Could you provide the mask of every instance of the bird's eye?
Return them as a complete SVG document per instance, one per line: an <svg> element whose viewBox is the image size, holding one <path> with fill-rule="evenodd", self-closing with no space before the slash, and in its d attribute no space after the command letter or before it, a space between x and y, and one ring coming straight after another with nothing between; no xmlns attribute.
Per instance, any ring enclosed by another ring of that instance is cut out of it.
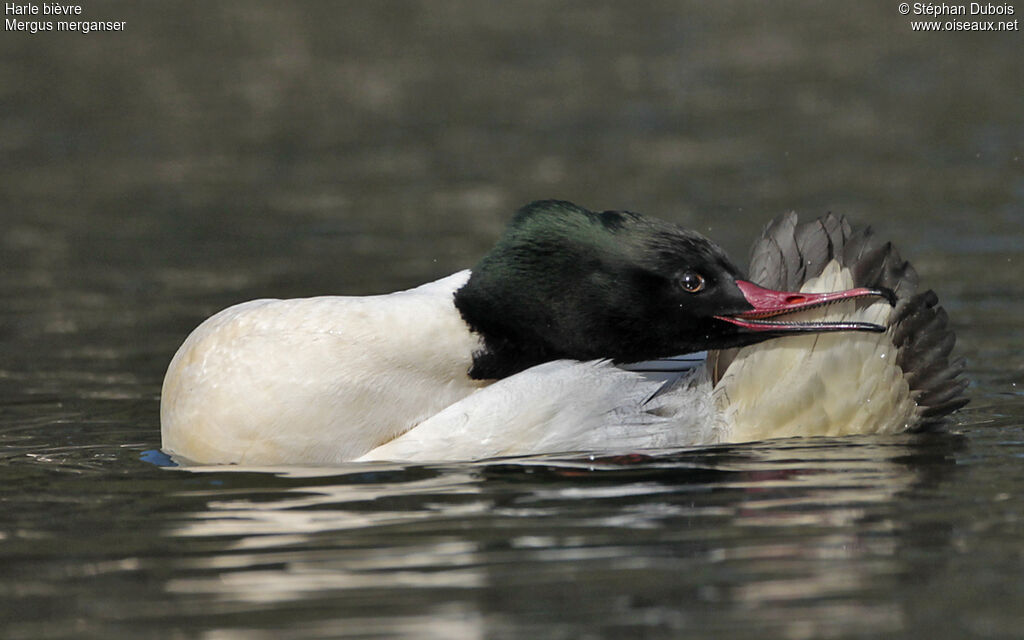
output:
<svg viewBox="0 0 1024 640"><path fill-rule="evenodd" d="M681 285L684 290L690 293L696 293L702 291L705 287L705 280L703 276L690 270L682 275L680 282Z"/></svg>

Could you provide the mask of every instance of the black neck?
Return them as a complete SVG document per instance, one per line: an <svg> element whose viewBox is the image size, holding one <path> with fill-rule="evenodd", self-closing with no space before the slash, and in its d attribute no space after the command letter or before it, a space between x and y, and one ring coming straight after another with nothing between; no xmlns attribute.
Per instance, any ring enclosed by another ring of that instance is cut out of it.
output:
<svg viewBox="0 0 1024 640"><path fill-rule="evenodd" d="M507 377L541 363L562 358L567 356L555 352L546 341L537 336L522 336L507 319L494 314L487 300L478 296L474 287L467 285L455 292L455 306L471 330L479 335L483 342L483 347L473 354L473 363L468 373L472 379L499 379Z"/></svg>

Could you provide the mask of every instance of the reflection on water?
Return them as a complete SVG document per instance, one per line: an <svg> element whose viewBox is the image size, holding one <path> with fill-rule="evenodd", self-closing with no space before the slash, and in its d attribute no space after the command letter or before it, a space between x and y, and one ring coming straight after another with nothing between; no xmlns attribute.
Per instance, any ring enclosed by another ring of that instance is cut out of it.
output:
<svg viewBox="0 0 1024 640"><path fill-rule="evenodd" d="M957 437L902 438L883 441L788 443L611 459L546 457L439 467L365 466L277 469L257 487L221 488L220 483L255 470L213 468L169 471L199 479L202 488L187 489L185 496L204 498L203 509L176 517L168 536L219 541L218 547L178 565L190 575L166 582L168 594L211 598L236 610L326 599L349 607L370 598L374 607L388 611L388 622L371 625L377 632L407 634L425 623L427 635L470 638L525 632L538 623L584 625L597 610L605 612L599 628L681 630L719 607L742 611L752 629L770 629L787 637L818 637L857 633L882 633L906 628L908 612L885 596L908 570L900 556L909 534L896 505L908 492L933 488L955 472L954 454L963 444ZM366 633L370 620L357 620L346 634ZM578 600L564 589L587 593ZM933 544L946 544L932 532Z"/></svg>
<svg viewBox="0 0 1024 640"><path fill-rule="evenodd" d="M5 638L594 637L1010 637L1024 629L1024 464L1024 280L1019 276L1024 233L1024 90L1019 33L912 34L892 4L686 2L651 0L635 3L343 3L210 0L202 3L105 1L87 9L129 23L123 34L6 34L0 41L0 516L0 635ZM186 334L211 313L244 299L390 291L426 282L474 264L518 205L547 196L570 199L594 209L627 208L681 222L720 241L738 262L766 219L794 207L806 216L833 210L893 238L947 307L969 364L972 404L957 417L960 436L794 441L594 460L569 455L462 465L363 465L324 469L162 470L138 459L159 445L158 402L162 372Z"/></svg>

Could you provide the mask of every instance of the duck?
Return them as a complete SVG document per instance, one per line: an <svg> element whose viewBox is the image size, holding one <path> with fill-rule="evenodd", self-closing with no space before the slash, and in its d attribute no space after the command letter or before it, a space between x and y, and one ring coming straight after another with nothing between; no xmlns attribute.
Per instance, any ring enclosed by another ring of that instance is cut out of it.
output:
<svg viewBox="0 0 1024 640"><path fill-rule="evenodd" d="M171 360L163 382L160 407L162 450L181 464L322 465L367 461L461 461L550 453L626 453L776 438L898 433L933 429L964 404L964 360L950 358L956 338L933 290L919 292L917 273L890 242L882 243L869 227L854 230L845 217L830 214L802 224L794 212L773 219L754 243L747 277L712 240L675 224L625 210L593 211L564 200L541 200L518 209L498 243L473 267L414 288L382 295L253 300L232 306L203 321L185 340Z"/></svg>

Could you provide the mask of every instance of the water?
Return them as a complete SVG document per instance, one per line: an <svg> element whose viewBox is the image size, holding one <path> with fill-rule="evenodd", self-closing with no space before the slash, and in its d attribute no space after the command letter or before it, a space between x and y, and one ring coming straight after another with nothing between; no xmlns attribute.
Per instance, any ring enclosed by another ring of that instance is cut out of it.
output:
<svg viewBox="0 0 1024 640"><path fill-rule="evenodd" d="M1020 32L914 34L893 4L601 3L239 3L91 3L90 19L126 20L123 34L5 34L0 41L0 501L0 630L5 638L273 637L1004 637L1021 636L1024 589L1024 283L1024 83ZM969 364L972 402L946 435L774 442L598 460L577 456L441 465L351 465L329 469L181 471L161 468L140 459L159 445L158 398L163 369L189 329L228 304L255 297L380 292L411 286L470 265L490 245L515 206L544 196L571 199L593 208L629 208L678 221L717 238L739 261L763 222L780 211L843 212L895 239L948 309Z"/></svg>

